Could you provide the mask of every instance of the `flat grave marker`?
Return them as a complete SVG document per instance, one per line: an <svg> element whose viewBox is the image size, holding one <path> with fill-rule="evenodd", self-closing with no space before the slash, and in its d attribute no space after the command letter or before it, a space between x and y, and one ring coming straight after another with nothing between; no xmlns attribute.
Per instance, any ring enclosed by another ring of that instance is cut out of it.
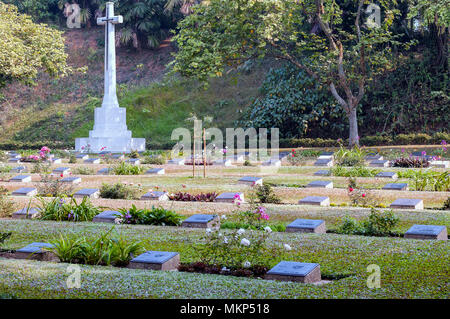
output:
<svg viewBox="0 0 450 319"><path fill-rule="evenodd" d="M281 165L281 161L278 159L274 159L272 158L262 163L262 166L269 166L280 167Z"/></svg>
<svg viewBox="0 0 450 319"><path fill-rule="evenodd" d="M33 187L26 187L18 189L14 191L13 191L11 195L14 196L33 196L37 195L37 189Z"/></svg>
<svg viewBox="0 0 450 319"><path fill-rule="evenodd" d="M179 253L175 252L155 251L148 251L144 253L131 260L127 268L136 269L142 269L159 270L164 271L177 270L180 263L180 257Z"/></svg>
<svg viewBox="0 0 450 319"><path fill-rule="evenodd" d="M317 159L314 164L314 166L322 166L329 167L333 166L333 160L331 159Z"/></svg>
<svg viewBox="0 0 450 319"><path fill-rule="evenodd" d="M331 174L330 170L320 170L316 172L313 174L316 176L330 176Z"/></svg>
<svg viewBox="0 0 450 319"><path fill-rule="evenodd" d="M382 187L383 190L390 190L407 191L408 189L408 184L406 183L389 183Z"/></svg>
<svg viewBox="0 0 450 319"><path fill-rule="evenodd" d="M185 159L172 159L168 161L168 164L172 165L176 165L181 166L185 164Z"/></svg>
<svg viewBox="0 0 450 319"><path fill-rule="evenodd" d="M217 160L213 162L213 165L218 166L224 166L228 167L233 166L232 163L233 162L229 159L224 159L222 160Z"/></svg>
<svg viewBox="0 0 450 319"><path fill-rule="evenodd" d="M82 189L73 194L73 197L76 198L82 198L86 197L93 198L99 198L100 194L100 193L99 189L92 188L94 189L88 188L84 188L86 189Z"/></svg>
<svg viewBox="0 0 450 319"><path fill-rule="evenodd" d="M154 168L147 170L145 174L149 174L164 175L165 173L165 169L163 168Z"/></svg>
<svg viewBox="0 0 450 319"><path fill-rule="evenodd" d="M306 185L306 187L315 188L333 188L333 182L329 181L312 181Z"/></svg>
<svg viewBox="0 0 450 319"><path fill-rule="evenodd" d="M166 192L154 191L150 191L152 192L148 192L141 197L141 200L152 200L161 201L165 201L169 200L168 193Z"/></svg>
<svg viewBox="0 0 450 319"><path fill-rule="evenodd" d="M430 164L432 167L441 168L449 168L450 166L450 161L434 160L436 161L431 161Z"/></svg>
<svg viewBox="0 0 450 319"><path fill-rule="evenodd" d="M240 202L244 202L244 193L238 192L237 193L231 192L225 192L216 197L215 202L228 203L233 203L237 200L235 197L237 194L240 198Z"/></svg>
<svg viewBox="0 0 450 319"><path fill-rule="evenodd" d="M79 177L66 177L60 180L62 181L60 182L72 184L77 184L81 183L82 179Z"/></svg>
<svg viewBox="0 0 450 319"><path fill-rule="evenodd" d="M59 258L52 252L44 250L43 248L52 248L53 246L52 244L46 243L35 242L24 247L14 252L14 258L19 259L30 259L42 261L59 261Z"/></svg>
<svg viewBox="0 0 450 319"><path fill-rule="evenodd" d="M9 160L8 158L8 163L16 163L16 164L20 163L20 158L10 158Z"/></svg>
<svg viewBox="0 0 450 319"><path fill-rule="evenodd" d="M383 178L396 179L398 178L398 176L396 172L382 172L378 173L375 177L379 178Z"/></svg>
<svg viewBox="0 0 450 319"><path fill-rule="evenodd" d="M191 216L183 221L181 226L183 227L194 228L219 228L220 226L220 222L217 215L201 214L196 214Z"/></svg>
<svg viewBox="0 0 450 319"><path fill-rule="evenodd" d="M141 162L140 159L136 158L133 158L126 160L126 163L133 165L140 165Z"/></svg>
<svg viewBox="0 0 450 319"><path fill-rule="evenodd" d="M115 223L115 219L122 217L122 215L120 212L116 211L107 210L97 215L93 218L92 222Z"/></svg>
<svg viewBox="0 0 450 319"><path fill-rule="evenodd" d="M369 163L369 166L374 167L389 167L389 161L387 160L374 160Z"/></svg>
<svg viewBox="0 0 450 319"><path fill-rule="evenodd" d="M87 154L76 154L75 157L77 159L85 160L89 159L89 155Z"/></svg>
<svg viewBox="0 0 450 319"><path fill-rule="evenodd" d="M17 182L28 183L32 181L32 177L29 175L19 175L14 177L9 180L11 182Z"/></svg>
<svg viewBox="0 0 450 319"><path fill-rule="evenodd" d="M111 168L106 167L108 168L103 168L97 171L97 174L102 175L107 175L112 172L113 172L113 169Z"/></svg>
<svg viewBox="0 0 450 319"><path fill-rule="evenodd" d="M263 185L263 179L259 177L256 177L246 176L241 178L240 178L238 182L242 184L251 185L249 186L258 185Z"/></svg>
<svg viewBox="0 0 450 319"><path fill-rule="evenodd" d="M32 219L37 218L40 214L40 210L37 208L32 208L30 207L29 209L25 208L19 210L13 213L12 216L13 219Z"/></svg>
<svg viewBox="0 0 450 319"><path fill-rule="evenodd" d="M296 219L296 220L289 224L286 228L286 232L294 232L315 233L326 233L326 229L325 222L324 220L300 219Z"/></svg>
<svg viewBox="0 0 450 319"><path fill-rule="evenodd" d="M369 155L365 157L365 161L370 161L368 162L375 161L379 161L384 160L384 157L380 155L376 154L374 155Z"/></svg>
<svg viewBox="0 0 450 319"><path fill-rule="evenodd" d="M19 166L12 168L11 171L12 172L22 173L27 171L27 168L24 166Z"/></svg>
<svg viewBox="0 0 450 319"><path fill-rule="evenodd" d="M70 173L70 168L66 167L57 167L59 168L55 168L52 172L52 173L57 174L61 174L65 175Z"/></svg>
<svg viewBox="0 0 450 319"><path fill-rule="evenodd" d="M444 240L448 240L447 228L446 226L436 225L418 225L414 225L405 233L404 238L417 239L425 239Z"/></svg>
<svg viewBox="0 0 450 319"><path fill-rule="evenodd" d="M401 198L400 198L394 201L390 206L390 208L401 209L424 209L423 200L419 199Z"/></svg>
<svg viewBox="0 0 450 319"><path fill-rule="evenodd" d="M84 159L84 163L89 164L100 164L101 160L98 158L90 158L85 160Z"/></svg>
<svg viewBox="0 0 450 319"><path fill-rule="evenodd" d="M321 196L307 196L299 201L298 204L301 205L307 205L324 206L328 206L330 205L330 201L329 197Z"/></svg>
<svg viewBox="0 0 450 319"><path fill-rule="evenodd" d="M404 238L423 239L427 239L446 240L448 239L446 226L436 225L413 225L405 234Z"/></svg>
<svg viewBox="0 0 450 319"><path fill-rule="evenodd" d="M313 283L321 281L320 265L315 263L304 263L288 261L282 261L268 271L264 279L272 280L291 281L296 282L309 283Z"/></svg>
<svg viewBox="0 0 450 319"><path fill-rule="evenodd" d="M49 161L50 162L53 164L60 164L62 163L62 159L58 158L50 158Z"/></svg>

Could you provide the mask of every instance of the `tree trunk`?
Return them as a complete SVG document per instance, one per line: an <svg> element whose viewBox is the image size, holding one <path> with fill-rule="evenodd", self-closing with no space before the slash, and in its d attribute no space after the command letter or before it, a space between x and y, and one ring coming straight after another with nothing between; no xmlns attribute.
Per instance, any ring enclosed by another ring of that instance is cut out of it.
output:
<svg viewBox="0 0 450 319"><path fill-rule="evenodd" d="M359 146L359 135L358 130L357 111L357 107L355 106L350 106L350 113L348 114L349 124L350 129L349 132L349 146L351 147L356 146L354 145Z"/></svg>

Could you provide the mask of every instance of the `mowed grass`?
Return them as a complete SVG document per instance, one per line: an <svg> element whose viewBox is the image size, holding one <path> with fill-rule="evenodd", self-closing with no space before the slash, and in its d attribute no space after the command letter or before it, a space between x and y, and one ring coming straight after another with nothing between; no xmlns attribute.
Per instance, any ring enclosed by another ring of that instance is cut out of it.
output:
<svg viewBox="0 0 450 319"><path fill-rule="evenodd" d="M0 293L19 298L448 298L449 254L448 242L414 240L399 238L385 238L356 236L279 233L271 233L272 245L290 244L293 250L284 252L271 262L271 267L281 260L287 260L320 263L323 278L342 278L321 286L234 277L176 272L143 271L96 266L81 266L81 289L68 289L66 285L68 264L18 260L0 258ZM182 262L196 261L193 246L204 234L204 230L184 229L172 227L131 226L115 226L130 242L141 240L147 250L178 251ZM111 225L88 223L47 222L15 220L0 220L0 231L13 231L13 236L6 244L6 248L16 249L32 242L47 241L60 233L74 233L94 238L101 232L109 229ZM378 265L381 270L381 289L369 289L366 284L368 276L367 267L370 263Z"/></svg>

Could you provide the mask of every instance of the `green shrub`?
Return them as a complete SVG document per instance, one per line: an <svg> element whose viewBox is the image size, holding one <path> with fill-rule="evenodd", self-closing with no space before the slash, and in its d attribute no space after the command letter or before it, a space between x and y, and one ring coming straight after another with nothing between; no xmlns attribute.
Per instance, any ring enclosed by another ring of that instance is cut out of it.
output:
<svg viewBox="0 0 450 319"><path fill-rule="evenodd" d="M345 148L341 145L340 149L334 154L336 165L341 166L363 166L365 161L365 158L368 154L368 152L364 149L356 146L351 149L349 149Z"/></svg>
<svg viewBox="0 0 450 319"><path fill-rule="evenodd" d="M10 232L0 232L0 248L4 242L9 238L11 237L12 233Z"/></svg>
<svg viewBox="0 0 450 319"><path fill-rule="evenodd" d="M39 194L46 197L59 197L64 195L69 196L74 192L74 185L70 183L66 183L61 181L62 177L58 176L54 176L51 174L42 174L40 182L35 184Z"/></svg>
<svg viewBox="0 0 450 319"><path fill-rule="evenodd" d="M103 183L100 189L100 195L102 198L117 199L138 199L139 194L142 190L141 187L129 184L121 183L111 184Z"/></svg>
<svg viewBox="0 0 450 319"><path fill-rule="evenodd" d="M444 203L442 209L445 210L450 210L450 197L448 197L446 201Z"/></svg>
<svg viewBox="0 0 450 319"><path fill-rule="evenodd" d="M373 177L377 175L381 170L377 169L374 169L361 166L346 168L348 167L337 166L330 168L331 175L333 176L346 177Z"/></svg>
<svg viewBox="0 0 450 319"><path fill-rule="evenodd" d="M82 201L78 204L76 200L72 197L68 203L66 197L57 197L48 202L41 198L41 203L39 207L40 211L40 219L43 220L68 221L80 222L87 221L92 221L93 217L94 217L100 213L100 209L99 209L92 204L88 197L84 197Z"/></svg>
<svg viewBox="0 0 450 319"><path fill-rule="evenodd" d="M78 175L95 175L95 172L93 168L87 167L77 167L73 168L73 174Z"/></svg>
<svg viewBox="0 0 450 319"><path fill-rule="evenodd" d="M7 166L0 165L0 174L7 173L9 173L11 171L12 167L8 165L5 165Z"/></svg>
<svg viewBox="0 0 450 319"><path fill-rule="evenodd" d="M15 202L8 198L7 193L8 195L8 191L5 187L1 186L0 187L0 218L9 217L10 217L15 210L16 207Z"/></svg>
<svg viewBox="0 0 450 319"><path fill-rule="evenodd" d="M177 226L181 224L182 217L173 211L168 210L161 207L152 207L152 209L139 209L134 205L129 209L118 209L122 216L115 223L132 224L157 225L162 226Z"/></svg>
<svg viewBox="0 0 450 319"><path fill-rule="evenodd" d="M122 162L112 167L113 173L116 175L139 175L143 173L144 171L144 167L139 165L134 165L124 162Z"/></svg>
<svg viewBox="0 0 450 319"><path fill-rule="evenodd" d="M61 262L74 263L79 263L93 265L112 265L122 267L128 265L131 259L142 252L143 248L140 242L130 243L121 235L112 237L111 234L114 228L113 226L109 231L101 233L97 239L87 239L86 237L75 235L60 234L58 238L53 238L50 242L54 247L47 250L54 252Z"/></svg>
<svg viewBox="0 0 450 319"><path fill-rule="evenodd" d="M259 185L255 186L256 194L257 198L259 199L260 203L270 203L277 204L281 203L281 199L275 194L274 193L272 187L269 183L264 182L263 185Z"/></svg>
<svg viewBox="0 0 450 319"><path fill-rule="evenodd" d="M160 165L164 165L166 161L162 156L145 156L142 160L142 164Z"/></svg>
<svg viewBox="0 0 450 319"><path fill-rule="evenodd" d="M71 154L69 158L69 163L73 164L76 163L77 163L77 159L75 155L76 154Z"/></svg>
<svg viewBox="0 0 450 319"><path fill-rule="evenodd" d="M45 163L37 162L33 164L33 168L31 169L31 173L38 174L48 174L50 173L51 163Z"/></svg>
<svg viewBox="0 0 450 319"><path fill-rule="evenodd" d="M367 219L362 220L358 222L354 218L346 217L343 222L335 231L340 234L354 235L377 236L387 236L391 234L393 229L399 222L399 218L395 216L392 210L389 210L381 212L373 208L372 208L370 214Z"/></svg>

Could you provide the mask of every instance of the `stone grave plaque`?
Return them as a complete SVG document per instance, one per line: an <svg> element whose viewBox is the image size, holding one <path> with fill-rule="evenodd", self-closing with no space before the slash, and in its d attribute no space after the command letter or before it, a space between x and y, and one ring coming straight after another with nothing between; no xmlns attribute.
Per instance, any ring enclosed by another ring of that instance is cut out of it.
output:
<svg viewBox="0 0 450 319"><path fill-rule="evenodd" d="M217 160L213 162L213 165L218 166L225 166L230 167L228 166L233 166L232 163L233 162L229 159L225 159L221 160Z"/></svg>
<svg viewBox="0 0 450 319"><path fill-rule="evenodd" d="M78 154L74 156L78 159L85 160L89 159L89 155L87 154Z"/></svg>
<svg viewBox="0 0 450 319"><path fill-rule="evenodd" d="M244 177L240 178L238 182L242 184L251 185L249 186L258 185L262 185L263 183L263 179L259 177L255 177L246 176Z"/></svg>
<svg viewBox="0 0 450 319"><path fill-rule="evenodd" d="M93 222L114 223L116 218L118 218L122 217L121 213L117 211L115 211L107 210L97 215L93 218L92 222Z"/></svg>
<svg viewBox="0 0 450 319"><path fill-rule="evenodd" d="M430 164L432 167L441 168L449 168L450 166L450 161L434 160L436 161L431 161Z"/></svg>
<svg viewBox="0 0 450 319"><path fill-rule="evenodd" d="M165 174L165 169L163 168L153 168L148 170L147 169L146 174L152 174L161 175Z"/></svg>
<svg viewBox="0 0 450 319"><path fill-rule="evenodd" d="M112 157L110 158L117 160L122 160L126 157L122 154L114 154L110 156Z"/></svg>
<svg viewBox="0 0 450 319"><path fill-rule="evenodd" d="M56 164L60 164L62 163L62 159L58 158L51 158L50 161L51 163Z"/></svg>
<svg viewBox="0 0 450 319"><path fill-rule="evenodd" d="M100 164L100 162L101 162L99 158L91 158L84 160L84 163L89 164Z"/></svg>
<svg viewBox="0 0 450 319"><path fill-rule="evenodd" d="M73 194L73 197L76 198L82 198L86 197L93 198L99 198L100 193L99 189L94 189L84 188L86 189L82 189Z"/></svg>
<svg viewBox="0 0 450 319"><path fill-rule="evenodd" d="M140 159L135 158L131 158L131 159L126 160L126 163L128 163L132 165L140 165L141 161L140 163Z"/></svg>
<svg viewBox="0 0 450 319"><path fill-rule="evenodd" d="M238 155L234 155L232 158L234 162L244 162L244 156L239 154Z"/></svg>
<svg viewBox="0 0 450 319"><path fill-rule="evenodd" d="M444 240L448 240L447 230L446 226L434 225L414 225L405 233L404 238L419 239L427 239Z"/></svg>
<svg viewBox="0 0 450 319"><path fill-rule="evenodd" d="M369 166L374 167L389 167L389 161L387 160L374 160L369 163Z"/></svg>
<svg viewBox="0 0 450 319"><path fill-rule="evenodd" d="M14 191L13 191L11 195L14 196L33 196L37 195L37 189L33 187L26 187L18 189Z"/></svg>
<svg viewBox="0 0 450 319"><path fill-rule="evenodd" d="M334 155L334 152L330 152L324 151L320 153L320 156L330 156Z"/></svg>
<svg viewBox="0 0 450 319"><path fill-rule="evenodd" d="M11 171L12 172L22 173L27 171L27 168L24 166L19 166L12 168Z"/></svg>
<svg viewBox="0 0 450 319"><path fill-rule="evenodd" d="M32 208L30 207L29 209L25 208L19 210L13 213L12 216L13 219L33 219L38 217L40 213L40 210L37 208Z"/></svg>
<svg viewBox="0 0 450 319"><path fill-rule="evenodd" d="M281 165L281 161L278 159L269 159L269 160L262 163L262 166L269 166L280 167Z"/></svg>
<svg viewBox="0 0 450 319"><path fill-rule="evenodd" d="M329 197L321 196L307 196L299 201L298 204L301 205L309 205L324 206L328 206L330 205L330 201Z"/></svg>
<svg viewBox="0 0 450 319"><path fill-rule="evenodd" d="M306 187L317 188L333 188L333 182L329 181L313 181L306 185Z"/></svg>
<svg viewBox="0 0 450 319"><path fill-rule="evenodd" d="M383 178L397 179L398 177L398 176L396 172L381 172L379 173L374 177Z"/></svg>
<svg viewBox="0 0 450 319"><path fill-rule="evenodd" d="M384 159L384 157L380 155L376 154L374 155L369 155L365 157L365 160L370 162L373 161L379 161Z"/></svg>
<svg viewBox="0 0 450 319"><path fill-rule="evenodd" d="M238 192L239 193L230 192L226 192L221 194L217 197L216 196L215 202L229 203L233 203L235 202L235 198L233 198L237 195L239 195L241 199L241 202L244 202L244 193Z"/></svg>
<svg viewBox="0 0 450 319"><path fill-rule="evenodd" d="M55 168L52 172L55 174L59 174L57 175L61 174L65 175L70 173L70 168L66 167L57 167L59 168Z"/></svg>
<svg viewBox="0 0 450 319"><path fill-rule="evenodd" d="M422 209L424 208L423 204L423 200L419 199L401 198L399 198L394 201L390 206L390 208L403 209Z"/></svg>
<svg viewBox="0 0 450 319"><path fill-rule="evenodd" d="M173 159L171 160L170 161L169 159L168 164L173 165L178 165L180 166L185 164L185 159Z"/></svg>
<svg viewBox="0 0 450 319"><path fill-rule="evenodd" d="M321 155L316 159L320 160L318 159L325 160L333 160L334 156L332 155Z"/></svg>
<svg viewBox="0 0 450 319"><path fill-rule="evenodd" d="M175 252L155 251L148 251L144 253L131 260L127 268L136 269L146 269L167 271L170 270L177 270L180 263L180 257L179 253Z"/></svg>
<svg viewBox="0 0 450 319"><path fill-rule="evenodd" d="M315 163L314 162L314 166L322 166L329 167L333 166L333 160L331 159L317 159Z"/></svg>
<svg viewBox="0 0 450 319"><path fill-rule="evenodd" d="M217 215L200 214L196 214L191 216L182 222L182 227L197 228L219 228L220 226L220 222Z"/></svg>
<svg viewBox="0 0 450 319"><path fill-rule="evenodd" d="M10 179L10 182L17 182L28 183L32 181L32 177L29 175L19 175Z"/></svg>
<svg viewBox="0 0 450 319"><path fill-rule="evenodd" d="M14 252L14 258L19 259L30 259L42 261L59 261L59 259L53 252L47 251L43 248L52 248L53 246L52 244L46 243L35 242L24 247Z"/></svg>
<svg viewBox="0 0 450 319"><path fill-rule="evenodd" d="M381 189L386 190L396 190L403 191L408 190L408 184L406 183L390 183L388 184L387 184Z"/></svg>
<svg viewBox="0 0 450 319"><path fill-rule="evenodd" d="M15 164L20 163L20 158L10 158L8 161L8 163L17 163Z"/></svg>
<svg viewBox="0 0 450 319"><path fill-rule="evenodd" d="M295 232L316 233L326 233L326 230L325 221L321 220L303 219L296 219L296 220L289 224L286 228L286 232Z"/></svg>
<svg viewBox="0 0 450 319"><path fill-rule="evenodd" d="M330 176L331 174L332 173L328 170L320 170L316 172L313 174L316 176Z"/></svg>
<svg viewBox="0 0 450 319"><path fill-rule="evenodd" d="M430 155L422 155L422 151L415 151L417 152L412 152L411 155L415 157L425 158L423 159L427 160L430 160L434 157Z"/></svg>
<svg viewBox="0 0 450 319"><path fill-rule="evenodd" d="M98 169L97 174L102 175L107 175L112 172L113 172L113 169L111 168L103 168L99 170Z"/></svg>
<svg viewBox="0 0 450 319"><path fill-rule="evenodd" d="M306 283L313 283L321 281L320 265L315 263L304 263L288 261L282 261L266 273L265 279L272 280L290 281Z"/></svg>
<svg viewBox="0 0 450 319"><path fill-rule="evenodd" d="M61 178L61 182L73 184L77 184L81 183L82 179L79 177L66 177L62 179Z"/></svg>
<svg viewBox="0 0 450 319"><path fill-rule="evenodd" d="M8 155L9 159L20 159L21 157L21 155L17 153L9 153Z"/></svg>
<svg viewBox="0 0 450 319"><path fill-rule="evenodd" d="M169 200L168 193L166 192L154 191L144 194L141 198L141 200L152 200L161 201L165 201Z"/></svg>

